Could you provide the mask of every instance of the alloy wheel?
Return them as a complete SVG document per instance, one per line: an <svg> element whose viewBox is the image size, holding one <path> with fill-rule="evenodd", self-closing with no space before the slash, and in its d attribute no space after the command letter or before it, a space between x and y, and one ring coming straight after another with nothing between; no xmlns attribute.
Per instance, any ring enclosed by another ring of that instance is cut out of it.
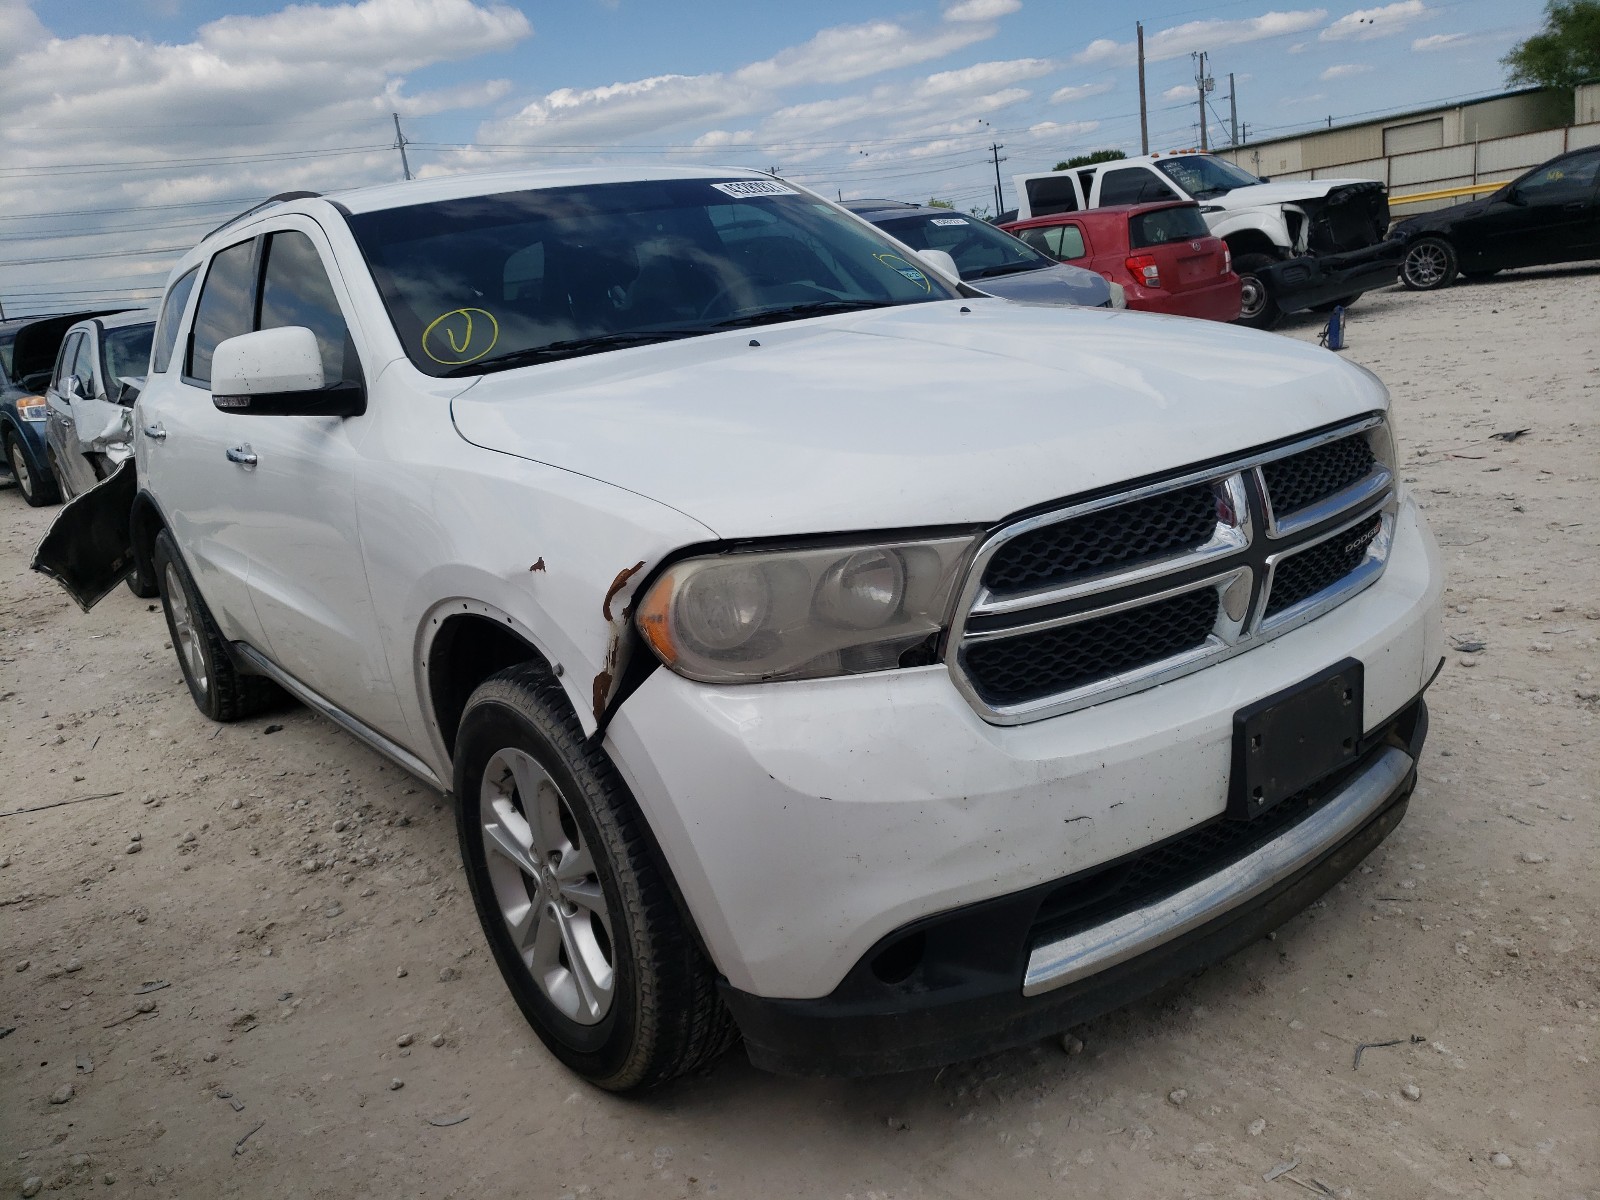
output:
<svg viewBox="0 0 1600 1200"><path fill-rule="evenodd" d="M169 563L165 570L165 591L178 651L197 689L203 693L207 688L209 681L199 633L181 581L174 566Z"/></svg>
<svg viewBox="0 0 1600 1200"><path fill-rule="evenodd" d="M483 775L479 814L489 877L499 911L517 951L539 990L560 1014L580 1025L597 1025L611 1009L614 997L616 957L609 910L593 861L567 803L549 772L525 751L507 747L491 756Z"/></svg>
<svg viewBox="0 0 1600 1200"><path fill-rule="evenodd" d="M1418 289L1425 290L1439 285L1444 278L1449 268L1448 256L1443 247L1432 243L1424 243L1411 249L1405 258L1404 269L1408 282Z"/></svg>
<svg viewBox="0 0 1600 1200"><path fill-rule="evenodd" d="M26 459L19 444L14 440L9 443L9 461L18 486L25 496L31 496L33 492L33 481Z"/></svg>

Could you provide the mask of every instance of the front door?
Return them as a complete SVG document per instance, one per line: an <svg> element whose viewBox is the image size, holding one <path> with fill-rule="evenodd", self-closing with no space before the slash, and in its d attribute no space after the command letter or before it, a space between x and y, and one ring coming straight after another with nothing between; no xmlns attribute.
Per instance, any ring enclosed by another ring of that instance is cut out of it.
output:
<svg viewBox="0 0 1600 1200"><path fill-rule="evenodd" d="M1464 267L1507 268L1580 260L1594 256L1600 243L1600 227L1596 221L1595 195L1600 153L1599 148L1555 160L1519 179L1478 216L1465 221L1457 239Z"/></svg>
<svg viewBox="0 0 1600 1200"><path fill-rule="evenodd" d="M375 418L372 413L351 418L217 414L227 433L230 506L239 514L233 535L248 566L248 591L274 662L323 697L392 738L406 733L380 638L364 567L355 506L355 480L361 444ZM262 239L258 329L306 326L317 336L326 382L364 382L358 331L347 322L348 303L320 228L308 218L285 218L286 225Z"/></svg>

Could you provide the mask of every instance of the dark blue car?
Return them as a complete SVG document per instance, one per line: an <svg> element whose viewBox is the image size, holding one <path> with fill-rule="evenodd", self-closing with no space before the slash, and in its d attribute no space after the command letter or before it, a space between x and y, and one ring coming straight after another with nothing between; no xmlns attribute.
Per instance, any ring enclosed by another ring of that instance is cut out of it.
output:
<svg viewBox="0 0 1600 1200"><path fill-rule="evenodd" d="M106 310L16 319L0 323L0 465L0 483L15 482L29 506L42 506L59 501L59 488L47 460L44 432L47 409L43 394L51 377L65 332L77 321L106 314Z"/></svg>

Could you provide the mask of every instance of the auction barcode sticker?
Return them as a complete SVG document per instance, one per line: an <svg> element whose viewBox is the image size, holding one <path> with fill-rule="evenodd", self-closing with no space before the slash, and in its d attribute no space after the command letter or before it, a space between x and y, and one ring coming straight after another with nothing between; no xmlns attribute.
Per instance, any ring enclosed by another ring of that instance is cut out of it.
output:
<svg viewBox="0 0 1600 1200"><path fill-rule="evenodd" d="M767 180L745 180L740 181L710 184L713 188L735 198L781 195L798 195L796 190L778 182Z"/></svg>
<svg viewBox="0 0 1600 1200"><path fill-rule="evenodd" d="M962 218L933 218L931 224L935 226L962 226L968 223L966 219Z"/></svg>

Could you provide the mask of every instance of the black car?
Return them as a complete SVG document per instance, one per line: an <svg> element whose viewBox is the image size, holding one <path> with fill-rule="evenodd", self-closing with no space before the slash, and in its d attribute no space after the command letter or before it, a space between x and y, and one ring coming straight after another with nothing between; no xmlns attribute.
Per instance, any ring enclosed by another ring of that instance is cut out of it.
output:
<svg viewBox="0 0 1600 1200"><path fill-rule="evenodd" d="M1400 282L1411 290L1430 290L1450 285L1459 275L1472 279L1489 277L1501 269L1600 259L1600 147L1592 147L1563 154L1533 169L1485 198L1397 222L1389 235L1406 243L1400 267Z"/></svg>

